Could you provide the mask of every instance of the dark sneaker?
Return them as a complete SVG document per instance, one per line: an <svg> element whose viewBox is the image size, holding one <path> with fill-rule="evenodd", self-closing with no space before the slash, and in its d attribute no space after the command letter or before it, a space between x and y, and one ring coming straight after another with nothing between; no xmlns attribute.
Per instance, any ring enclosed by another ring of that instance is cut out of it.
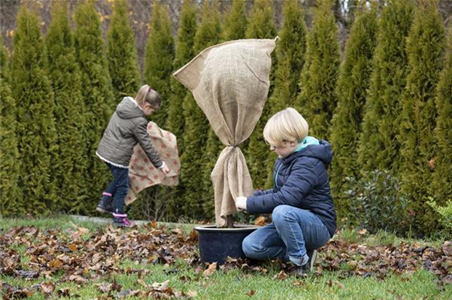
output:
<svg viewBox="0 0 452 300"><path fill-rule="evenodd" d="M113 213L113 225L117 227L129 228L135 226L135 223L127 219L127 215L125 214L119 214Z"/></svg>
<svg viewBox="0 0 452 300"><path fill-rule="evenodd" d="M317 251L315 250L309 250L308 249L307 254L309 258L308 262L305 265L294 268L290 273L296 276L305 276L310 273L314 270L314 266L317 255Z"/></svg>
<svg viewBox="0 0 452 300"><path fill-rule="evenodd" d="M111 200L110 202L103 200L101 200L97 206L96 210L99 212L112 214L114 211L114 209Z"/></svg>
<svg viewBox="0 0 452 300"><path fill-rule="evenodd" d="M314 270L314 266L316 259L317 255L317 251L315 250L309 250L308 249L307 254L309 258L308 263L303 266L302 266L308 273L313 271Z"/></svg>

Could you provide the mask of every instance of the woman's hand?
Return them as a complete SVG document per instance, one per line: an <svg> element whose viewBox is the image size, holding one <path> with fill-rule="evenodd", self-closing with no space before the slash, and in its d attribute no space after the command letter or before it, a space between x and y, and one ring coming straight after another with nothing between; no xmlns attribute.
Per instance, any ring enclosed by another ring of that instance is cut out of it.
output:
<svg viewBox="0 0 452 300"><path fill-rule="evenodd" d="M240 197L237 197L235 202L236 208L239 211L243 211L247 209L247 197L242 196L238 196Z"/></svg>

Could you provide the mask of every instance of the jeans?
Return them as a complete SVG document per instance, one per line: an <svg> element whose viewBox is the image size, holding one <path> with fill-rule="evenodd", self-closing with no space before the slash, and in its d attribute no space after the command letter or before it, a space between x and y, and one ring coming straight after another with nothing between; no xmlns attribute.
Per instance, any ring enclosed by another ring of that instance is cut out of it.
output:
<svg viewBox="0 0 452 300"><path fill-rule="evenodd" d="M115 213L123 214L124 212L125 198L128 192L129 186L129 182L128 169L114 166L109 163L106 163L110 169L113 175L113 179L110 183L105 191L113 196L113 205Z"/></svg>
<svg viewBox="0 0 452 300"><path fill-rule="evenodd" d="M319 218L310 211L287 205L279 205L274 209L272 214L273 222L253 232L244 239L242 245L243 251L248 258L259 260L275 259L279 258L285 261L292 261L295 265L300 266L304 264L308 261L307 250L313 250L321 247L326 244L330 237L328 230Z"/></svg>

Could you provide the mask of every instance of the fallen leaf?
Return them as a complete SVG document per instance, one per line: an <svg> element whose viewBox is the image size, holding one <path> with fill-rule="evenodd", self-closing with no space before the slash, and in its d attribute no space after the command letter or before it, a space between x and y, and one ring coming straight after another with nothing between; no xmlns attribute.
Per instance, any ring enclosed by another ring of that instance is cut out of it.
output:
<svg viewBox="0 0 452 300"><path fill-rule="evenodd" d="M119 292L122 290L122 286L119 284L118 284L116 280L114 280L111 287L112 289L113 290Z"/></svg>
<svg viewBox="0 0 452 300"><path fill-rule="evenodd" d="M169 280L167 280L161 283L156 282L151 285L151 287L153 290L162 291L166 290L168 288L169 284Z"/></svg>
<svg viewBox="0 0 452 300"><path fill-rule="evenodd" d="M84 284L88 283L88 280L84 278L79 275L72 275L70 276L69 276L68 280L71 281L75 282L79 284Z"/></svg>
<svg viewBox="0 0 452 300"><path fill-rule="evenodd" d="M54 259L52 260L48 263L49 267L53 268L54 269L60 269L63 264L63 262L58 259Z"/></svg>
<svg viewBox="0 0 452 300"><path fill-rule="evenodd" d="M338 287L342 289L345 288L345 285L337 281L334 281L334 284L338 286Z"/></svg>
<svg viewBox="0 0 452 300"><path fill-rule="evenodd" d="M206 277L210 276L211 275L216 271L217 267L217 263L215 262L213 263L211 263L208 267L203 273L203 276Z"/></svg>
<svg viewBox="0 0 452 300"><path fill-rule="evenodd" d="M298 280L296 281L295 281L291 284L295 286L300 286L304 285L304 281L302 280Z"/></svg>
<svg viewBox="0 0 452 300"><path fill-rule="evenodd" d="M40 286L40 287L44 294L48 295L49 294L53 293L53 292L55 289L55 284L51 283L52 282L48 282L46 283L42 283Z"/></svg>
<svg viewBox="0 0 452 300"><path fill-rule="evenodd" d="M186 294L188 297L193 298L197 297L198 295L199 294L195 291L193 291L189 290Z"/></svg>
<svg viewBox="0 0 452 300"><path fill-rule="evenodd" d="M446 276L442 279L442 281L443 283L448 284L452 284L452 275L448 275Z"/></svg>
<svg viewBox="0 0 452 300"><path fill-rule="evenodd" d="M70 244L69 246L68 244L68 249L72 251L73 252L77 251L77 245L75 244Z"/></svg>
<svg viewBox="0 0 452 300"><path fill-rule="evenodd" d="M442 250L444 254L448 256L452 256L452 241L445 241L442 246Z"/></svg>
<svg viewBox="0 0 452 300"><path fill-rule="evenodd" d="M71 294L70 296L70 289L68 288L63 288L57 291L58 298L59 297L66 297L70 298Z"/></svg>
<svg viewBox="0 0 452 300"><path fill-rule="evenodd" d="M135 290L127 289L129 290L124 290L117 294L117 298L121 299L123 298L135 296L139 294L140 292L139 290Z"/></svg>
<svg viewBox="0 0 452 300"><path fill-rule="evenodd" d="M367 234L367 230L365 229L360 229L362 230L358 230L357 232L359 235L363 235Z"/></svg>
<svg viewBox="0 0 452 300"><path fill-rule="evenodd" d="M287 273L283 272L285 271L281 271L273 277L275 279L284 280L288 277Z"/></svg>
<svg viewBox="0 0 452 300"><path fill-rule="evenodd" d="M259 226L264 226L266 223L266 217L264 216L260 216L254 221L254 225Z"/></svg>
<svg viewBox="0 0 452 300"><path fill-rule="evenodd" d="M112 290L111 289L112 284L104 282L105 283L96 284L97 288L98 286L99 291L101 291L103 293L108 293Z"/></svg>

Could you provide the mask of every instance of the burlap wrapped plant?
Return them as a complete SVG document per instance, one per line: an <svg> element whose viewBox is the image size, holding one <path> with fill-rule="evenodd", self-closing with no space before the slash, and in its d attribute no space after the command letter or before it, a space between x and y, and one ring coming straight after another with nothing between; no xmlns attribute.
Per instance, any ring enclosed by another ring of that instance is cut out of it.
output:
<svg viewBox="0 0 452 300"><path fill-rule="evenodd" d="M269 78L271 66L271 53L275 47L276 40L264 39L250 39L244 40L231 41L207 48L187 64L174 73L174 77L192 92L197 103L207 117L215 133L226 147L221 153L211 174L215 195L215 211L217 227L224 227L226 223L226 217L236 212L234 199L238 196L252 194L253 190L252 182L246 162L242 152L238 146L244 142L251 134L262 113L269 89Z"/></svg>

